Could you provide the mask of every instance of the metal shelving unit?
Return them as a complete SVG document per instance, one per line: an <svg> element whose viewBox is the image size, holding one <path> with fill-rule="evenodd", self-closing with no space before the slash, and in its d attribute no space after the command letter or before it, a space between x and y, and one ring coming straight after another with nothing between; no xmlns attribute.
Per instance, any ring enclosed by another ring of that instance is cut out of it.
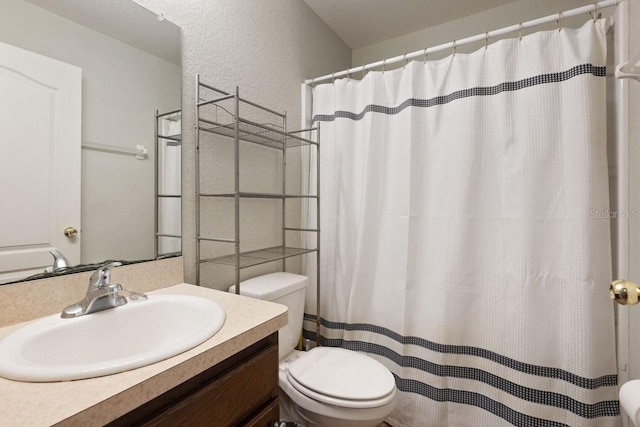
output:
<svg viewBox="0 0 640 427"><path fill-rule="evenodd" d="M156 109L155 114L154 128L155 140L155 188L154 247L154 258L158 258L176 255L180 255L182 251L172 252L160 252L160 238L166 238L181 239L181 235L165 233L161 231L160 221L161 201L168 199L181 199L181 194L171 194L161 193L160 188L160 174L162 169L160 164L162 144L170 146L178 146L182 144L182 134L176 134L164 135L162 130L162 122L166 120L173 122L181 122L181 110L177 110L161 113Z"/></svg>
<svg viewBox="0 0 640 427"><path fill-rule="evenodd" d="M286 131L286 113L280 113L240 97L238 88L231 94L201 82L200 76L196 75L196 212L196 257L198 265L196 271L196 284L200 285L200 270L203 263L212 263L235 267L235 292L240 294L240 270L267 263L281 261L283 271L286 267L286 259L292 257L315 252L317 265L320 261L320 227L310 229L286 226L286 201L292 199L307 199L316 201L317 216L319 225L320 202L319 175L317 182L316 195L287 194L286 175L287 149L297 147L308 146L315 147L317 175L319 172L319 128L314 128L291 132ZM250 199L272 199L281 201L282 211L281 227L282 231L280 245L248 251L241 251L240 232L240 200L245 198ZM240 188L240 143L254 144L282 151L282 174L281 193L242 192ZM231 141L234 145L233 156L234 188L232 192L209 193L201 192L200 156L201 138L202 133L214 134ZM207 198L234 198L234 238L229 238L203 235L201 224L201 201ZM311 248L288 247L286 233L290 231L316 233L316 247ZM233 249L223 255L206 258L202 256L202 242L215 242L233 245ZM264 121L255 120L253 116L270 117ZM317 267L317 283L320 283L320 269ZM314 135L315 139L311 139L302 135ZM283 124L273 124L274 120Z"/></svg>

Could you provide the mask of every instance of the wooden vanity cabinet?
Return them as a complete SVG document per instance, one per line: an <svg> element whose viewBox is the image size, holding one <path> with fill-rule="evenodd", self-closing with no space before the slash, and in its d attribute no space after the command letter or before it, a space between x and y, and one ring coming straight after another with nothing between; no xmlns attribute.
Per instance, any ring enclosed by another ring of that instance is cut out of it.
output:
<svg viewBox="0 0 640 427"><path fill-rule="evenodd" d="M278 357L277 332L267 337L161 395L109 424L113 426L207 426L216 427L235 426L272 427L279 418L278 383Z"/></svg>

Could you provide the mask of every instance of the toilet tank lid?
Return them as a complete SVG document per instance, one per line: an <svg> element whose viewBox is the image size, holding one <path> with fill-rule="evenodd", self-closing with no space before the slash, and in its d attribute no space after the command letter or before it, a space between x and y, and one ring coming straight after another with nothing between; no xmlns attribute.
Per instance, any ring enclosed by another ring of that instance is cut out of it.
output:
<svg viewBox="0 0 640 427"><path fill-rule="evenodd" d="M307 286L308 280L307 276L284 272L278 272L256 277L240 282L240 294L246 296L270 301L299 290ZM235 285L229 288L229 292L235 293Z"/></svg>

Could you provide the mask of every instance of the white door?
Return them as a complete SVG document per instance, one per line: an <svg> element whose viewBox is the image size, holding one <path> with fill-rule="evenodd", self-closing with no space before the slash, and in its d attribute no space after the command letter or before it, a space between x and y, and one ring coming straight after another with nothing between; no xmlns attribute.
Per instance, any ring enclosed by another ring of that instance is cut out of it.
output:
<svg viewBox="0 0 640 427"><path fill-rule="evenodd" d="M73 264L80 263L81 85L81 68L0 42L0 283L38 273L54 262L49 250L56 248ZM68 226L78 231L76 237L66 237L64 231Z"/></svg>

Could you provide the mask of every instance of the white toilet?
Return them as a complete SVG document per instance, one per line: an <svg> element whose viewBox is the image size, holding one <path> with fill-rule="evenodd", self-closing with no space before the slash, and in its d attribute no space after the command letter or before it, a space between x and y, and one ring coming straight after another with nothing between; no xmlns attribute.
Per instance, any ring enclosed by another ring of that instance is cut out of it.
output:
<svg viewBox="0 0 640 427"><path fill-rule="evenodd" d="M302 327L306 289L308 278L304 276L285 272L279 272L253 278L241 283L240 290L243 295L279 303L288 306L288 324L279 331L279 382L282 419L302 421L308 426L339 427L376 427L389 415L393 408L396 390L394 378L390 371L377 361L365 355L345 349L328 347L317 347L307 352L293 350L298 342ZM235 293L235 285L228 290Z"/></svg>

